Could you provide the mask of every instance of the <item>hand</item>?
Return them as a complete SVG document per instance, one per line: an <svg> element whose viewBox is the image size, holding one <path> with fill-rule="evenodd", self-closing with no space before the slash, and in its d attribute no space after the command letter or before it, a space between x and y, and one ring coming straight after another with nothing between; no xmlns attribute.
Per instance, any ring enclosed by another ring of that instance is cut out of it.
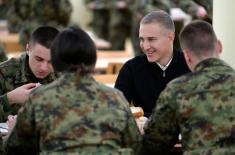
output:
<svg viewBox="0 0 235 155"><path fill-rule="evenodd" d="M10 115L9 114L8 119L6 123L8 127L7 131L8 129L8 132L3 135L3 139L6 141L11 133L16 123L16 121L17 115Z"/></svg>
<svg viewBox="0 0 235 155"><path fill-rule="evenodd" d="M197 11L197 17L203 19L207 17L208 15L207 10L206 12L205 8L200 6Z"/></svg>
<svg viewBox="0 0 235 155"><path fill-rule="evenodd" d="M15 103L23 105L28 98L29 97L29 93L35 88L39 86L39 85L36 84L38 83L28 83L30 84L26 84L19 87L15 89L10 92L7 93L8 100L9 104L15 104Z"/></svg>
<svg viewBox="0 0 235 155"><path fill-rule="evenodd" d="M7 122L8 128L8 136L10 134L16 123L17 115L9 115L8 118Z"/></svg>

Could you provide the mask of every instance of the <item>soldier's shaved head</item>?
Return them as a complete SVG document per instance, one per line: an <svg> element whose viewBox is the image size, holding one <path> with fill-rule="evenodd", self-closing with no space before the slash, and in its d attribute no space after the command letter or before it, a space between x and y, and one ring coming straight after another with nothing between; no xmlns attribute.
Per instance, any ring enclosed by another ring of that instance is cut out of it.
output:
<svg viewBox="0 0 235 155"><path fill-rule="evenodd" d="M180 34L180 41L182 49L187 49L192 52L194 53L194 55L199 57L205 55L213 55L216 49L217 43L217 38L212 26L208 23L204 21L199 20L195 20L189 24L184 28L182 30Z"/></svg>
<svg viewBox="0 0 235 155"><path fill-rule="evenodd" d="M50 48L51 45L56 36L59 32L57 29L51 26L41 26L37 28L36 28L33 32L30 37L29 45L32 46L33 46L38 43L39 44L47 48Z"/></svg>

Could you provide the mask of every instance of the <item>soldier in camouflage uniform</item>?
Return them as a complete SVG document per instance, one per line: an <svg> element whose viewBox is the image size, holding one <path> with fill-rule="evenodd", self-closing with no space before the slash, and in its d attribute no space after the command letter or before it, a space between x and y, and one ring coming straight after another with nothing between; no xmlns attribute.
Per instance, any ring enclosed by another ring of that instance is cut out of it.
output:
<svg viewBox="0 0 235 155"><path fill-rule="evenodd" d="M130 36L131 26L131 12L128 7L128 0L85 0L86 4L87 4L89 9L92 10L93 16L92 23L91 23L93 31L97 34L98 37L107 40L111 43L111 48L108 50L125 50L125 40Z"/></svg>
<svg viewBox="0 0 235 155"><path fill-rule="evenodd" d="M111 44L111 49L114 50L125 50L125 42L128 37L130 37L131 27L132 23L130 22L132 19L132 15L131 11L128 6L128 1L130 0L111 0L110 3L110 13L109 32L109 40Z"/></svg>
<svg viewBox="0 0 235 155"><path fill-rule="evenodd" d="M8 9L7 0L0 0L0 20L5 19L6 19L6 13Z"/></svg>
<svg viewBox="0 0 235 155"><path fill-rule="evenodd" d="M92 12L92 21L90 25L91 25L92 29L98 37L107 40L109 40L109 24L108 24L110 19L109 16L110 12L109 7L109 3L107 3L111 0L85 0L85 4L87 5L88 9L90 9Z"/></svg>
<svg viewBox="0 0 235 155"><path fill-rule="evenodd" d="M144 143L144 149L147 154L168 154L170 150L178 140L178 135L182 134L182 147L184 155L228 155L235 154L235 143L234 139L235 135L234 129L235 123L235 73L234 69L218 58L222 48L221 44L217 39L214 31L211 25L204 21L194 21L184 28L180 35L180 42L186 58L187 63L193 72L185 75L172 81L162 93L159 98L153 114L145 128Z"/></svg>
<svg viewBox="0 0 235 155"><path fill-rule="evenodd" d="M69 27L60 33L55 40L51 48L52 54L52 64L55 70L63 73L59 79L48 85L42 86L36 89L32 92L26 105L22 108L18 114L16 125L6 143L7 154L32 154L32 153L64 155L70 154L93 155L137 155L140 149L141 137L140 132L134 119L127 102L121 93L117 90L106 86L95 81L90 75L94 70L96 59L96 49L94 44L90 37L81 29L74 27Z"/></svg>
<svg viewBox="0 0 235 155"><path fill-rule="evenodd" d="M57 34L58 30L52 27L48 26L43 26L38 28L34 31L32 35L29 43L27 47L27 53L22 54L20 58L12 58L5 62L0 65L0 108L0 120L1 122L6 120L8 115L11 114L15 115L21 105L23 105L25 101L28 97L28 93L35 87L36 87L38 82L44 84L51 82L55 79L55 75L52 71L52 67L50 61L50 51L49 46L50 48L51 43Z"/></svg>
<svg viewBox="0 0 235 155"><path fill-rule="evenodd" d="M192 17L194 19L202 19L210 23L212 23L212 19L213 5L213 0L175 0L181 9L187 13L189 13Z"/></svg>
<svg viewBox="0 0 235 155"><path fill-rule="evenodd" d="M49 25L57 28L60 29L67 26L69 22L71 13L72 12L72 8L71 4L69 0L19 0L9 0L8 22L8 27L10 32L13 33L20 33L20 42L24 47L29 40L29 37L33 30L37 27L41 25Z"/></svg>
<svg viewBox="0 0 235 155"><path fill-rule="evenodd" d="M5 20L6 18L6 13L8 9L8 6L6 2L8 1L4 0L0 0L0 20ZM0 63L6 60L7 60L7 58L3 44L0 42Z"/></svg>

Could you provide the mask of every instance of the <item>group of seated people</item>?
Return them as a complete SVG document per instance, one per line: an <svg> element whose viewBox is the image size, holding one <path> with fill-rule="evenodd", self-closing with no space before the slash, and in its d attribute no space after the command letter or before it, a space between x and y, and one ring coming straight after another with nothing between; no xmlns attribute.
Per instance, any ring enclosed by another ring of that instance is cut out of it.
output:
<svg viewBox="0 0 235 155"><path fill-rule="evenodd" d="M180 133L182 137L182 150L184 155L193 154L229 155L234 153L235 135L233 131L235 123L235 70L219 58L222 48L221 42L217 38L212 26L208 23L200 20L193 21L184 27L180 34L180 41L183 53L173 49L174 33L175 29L173 21L165 11L152 11L142 18L139 31L140 46L144 54L136 57L125 63L120 72L115 85L117 89L106 86L94 80L93 75L97 57L95 44L86 32L78 27L68 27L60 32L52 26L41 26L34 30L26 47L27 51L18 58L12 58L0 64L0 121L8 124L8 135L1 134L0 154L12 155L17 154L37 154L120 155L131 155L172 154L172 149L177 142ZM148 120L144 127L143 132L139 129L130 108L131 104L142 107Z"/></svg>

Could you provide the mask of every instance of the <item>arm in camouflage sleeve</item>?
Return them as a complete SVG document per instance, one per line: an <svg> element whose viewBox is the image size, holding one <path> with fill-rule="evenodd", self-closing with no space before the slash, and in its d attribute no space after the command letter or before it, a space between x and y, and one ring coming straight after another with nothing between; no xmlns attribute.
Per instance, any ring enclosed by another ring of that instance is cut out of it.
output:
<svg viewBox="0 0 235 155"><path fill-rule="evenodd" d="M170 8L171 8L171 4L170 0L148 0L151 2L148 2L146 9L146 13L148 13L152 11L163 10L167 12L169 12Z"/></svg>
<svg viewBox="0 0 235 155"><path fill-rule="evenodd" d="M15 127L12 131L5 143L4 146L5 150L7 155L22 154L37 154L38 150L38 139L36 134L34 116L33 109L31 104L31 101L29 100L24 107L20 109L19 114L18 112L17 121Z"/></svg>
<svg viewBox="0 0 235 155"><path fill-rule="evenodd" d="M170 150L171 150L176 143L178 139L179 129L177 124L176 113L176 102L173 95L176 95L171 93L171 89L166 89L160 96L157 102L156 106L152 115L147 123L145 127L145 134L143 138L143 150L146 154L150 155L151 154L160 154L164 155L171 154Z"/></svg>
<svg viewBox="0 0 235 155"><path fill-rule="evenodd" d="M135 120L134 117L133 117L131 112L128 113L131 115L127 116L130 118L127 118L127 126L126 131L124 137L124 142L125 142L127 146L131 146L132 150L133 150L135 155L141 154L140 153L142 147L141 145L142 137L139 130Z"/></svg>
<svg viewBox="0 0 235 155"><path fill-rule="evenodd" d="M133 149L135 155L141 154L140 153L142 146L141 141L142 143L142 137L135 120L130 110L129 105L129 104L121 93L119 93L120 97L120 101L119 102L123 104L125 106L127 113L126 117L127 123L125 132L123 136L123 141L125 146L128 147L132 148L132 151Z"/></svg>
<svg viewBox="0 0 235 155"><path fill-rule="evenodd" d="M195 2L192 0L177 0L177 3L182 10L191 15L195 17L197 17L197 12L200 6L201 5L199 5Z"/></svg>
<svg viewBox="0 0 235 155"><path fill-rule="evenodd" d="M5 79L3 77L1 70L0 71L0 122L2 122L6 120L4 119L8 117L5 116L7 111L8 112L9 112L11 108L10 109L10 104L8 103L7 94L4 92L5 88Z"/></svg>

